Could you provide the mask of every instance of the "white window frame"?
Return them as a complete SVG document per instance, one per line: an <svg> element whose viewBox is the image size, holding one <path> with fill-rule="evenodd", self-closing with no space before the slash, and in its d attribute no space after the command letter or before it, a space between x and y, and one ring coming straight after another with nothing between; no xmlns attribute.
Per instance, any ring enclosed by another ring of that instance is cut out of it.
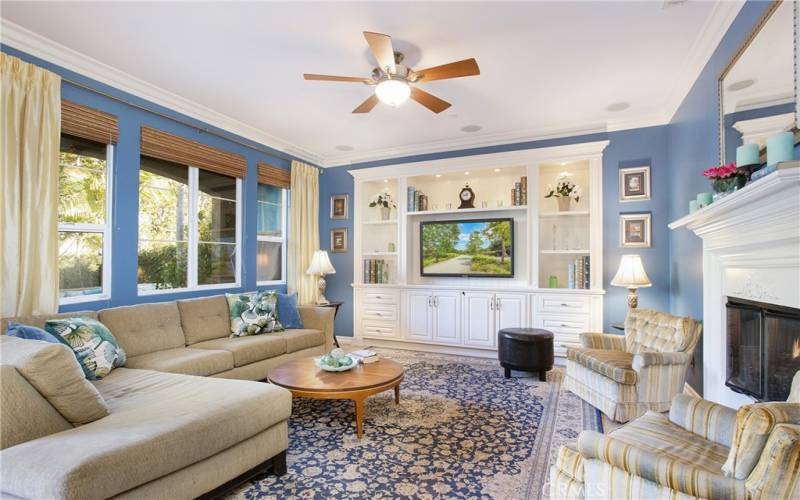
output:
<svg viewBox="0 0 800 500"><path fill-rule="evenodd" d="M101 292L97 294L80 295L67 297L61 297L59 288L59 305L65 305L106 300L111 298L112 260L111 244L112 236L112 226L113 168L114 144L106 144L106 161L105 184L106 192L105 199L105 224L99 224L59 222L57 232L95 233L103 236L102 261Z"/></svg>
<svg viewBox="0 0 800 500"><path fill-rule="evenodd" d="M262 286L285 285L287 282L287 221L289 190L285 188L281 188L281 237L261 235L257 235L257 242L272 242L281 244L281 280L273 280L257 281L257 286ZM256 261L255 268L257 277L258 274L258 262ZM259 258L256 251L256 259Z"/></svg>
<svg viewBox="0 0 800 500"><path fill-rule="evenodd" d="M198 219L197 215L199 191L199 174L200 168L188 165L188 217L189 227L187 243L188 248L187 277L187 287L152 290L140 290L137 283L137 296L160 295L194 291L236 288L241 287L242 226L242 179L235 176L236 186L236 215L235 238L236 251L235 258L235 281L231 283L209 284L204 285L198 284L198 268L197 264L199 239L198 230Z"/></svg>

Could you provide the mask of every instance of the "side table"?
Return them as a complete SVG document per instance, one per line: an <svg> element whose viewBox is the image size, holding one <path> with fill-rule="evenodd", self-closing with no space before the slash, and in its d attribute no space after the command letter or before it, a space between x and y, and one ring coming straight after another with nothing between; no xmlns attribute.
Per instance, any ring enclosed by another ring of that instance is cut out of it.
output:
<svg viewBox="0 0 800 500"><path fill-rule="evenodd" d="M324 304L316 304L316 306L321 307L330 307L334 308L334 321L340 307L344 302L340 301L331 301ZM340 347L338 340L335 333L335 329L334 328L333 337L335 346L338 348Z"/></svg>

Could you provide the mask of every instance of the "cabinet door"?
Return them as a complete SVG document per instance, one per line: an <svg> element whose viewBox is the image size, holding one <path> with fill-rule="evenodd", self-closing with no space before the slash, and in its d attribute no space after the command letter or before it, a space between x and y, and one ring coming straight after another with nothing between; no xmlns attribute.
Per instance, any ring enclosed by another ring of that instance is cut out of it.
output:
<svg viewBox="0 0 800 500"><path fill-rule="evenodd" d="M453 344L460 343L461 323L461 297L459 292L441 292L433 291L433 310L434 314L433 329L433 337L435 341L443 343L449 343Z"/></svg>
<svg viewBox="0 0 800 500"><path fill-rule="evenodd" d="M466 292L464 296L465 317L464 330L464 345L481 347L493 347L495 344L495 312L493 308L494 294L483 292Z"/></svg>
<svg viewBox="0 0 800 500"><path fill-rule="evenodd" d="M428 292L408 291L406 297L406 338L413 339L431 340L432 336L431 319L432 313L431 300L431 296Z"/></svg>
<svg viewBox="0 0 800 500"><path fill-rule="evenodd" d="M495 295L495 314L497 318L497 329L523 327L527 327L526 314L527 309L526 304L526 294L499 293Z"/></svg>

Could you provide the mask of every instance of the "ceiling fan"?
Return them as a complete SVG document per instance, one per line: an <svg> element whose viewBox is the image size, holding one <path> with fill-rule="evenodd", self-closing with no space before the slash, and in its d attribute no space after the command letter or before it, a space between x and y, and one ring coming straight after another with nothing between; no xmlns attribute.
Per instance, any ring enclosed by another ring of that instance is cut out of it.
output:
<svg viewBox="0 0 800 500"><path fill-rule="evenodd" d="M430 81L478 75L480 71L475 59L473 58L420 70L414 70L402 64L404 57L402 53L394 51L390 36L381 33L363 32L365 38L380 67L374 68L370 77L351 77L310 74L304 74L304 79L309 80L363 83L375 87L374 94L354 109L352 113L366 113L372 110L379 101L397 107L410 97L436 114L450 108L451 104L413 85Z"/></svg>

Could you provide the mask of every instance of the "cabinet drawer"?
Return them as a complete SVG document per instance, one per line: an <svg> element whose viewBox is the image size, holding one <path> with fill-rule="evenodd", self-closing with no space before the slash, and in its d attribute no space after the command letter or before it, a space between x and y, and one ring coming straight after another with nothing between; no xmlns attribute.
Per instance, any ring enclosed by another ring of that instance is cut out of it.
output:
<svg viewBox="0 0 800 500"><path fill-rule="evenodd" d="M399 302L399 292L395 290L383 290L377 291L367 291L363 292L363 303L378 304L397 305Z"/></svg>
<svg viewBox="0 0 800 500"><path fill-rule="evenodd" d="M380 308L368 306L364 308L362 315L362 320L367 321L384 321L397 322L397 307L392 307Z"/></svg>
<svg viewBox="0 0 800 500"><path fill-rule="evenodd" d="M585 296L561 295L536 296L536 308L537 312L544 313L573 314L588 314L590 309L590 298Z"/></svg>
<svg viewBox="0 0 800 500"><path fill-rule="evenodd" d="M362 324L362 328L363 336L376 337L385 337L396 338L396 329L394 326L380 325L372 323L370 324Z"/></svg>
<svg viewBox="0 0 800 500"><path fill-rule="evenodd" d="M588 331L589 320L587 316L554 316L540 315L537 322L541 328L552 331L558 339L558 334L571 334L576 335Z"/></svg>

